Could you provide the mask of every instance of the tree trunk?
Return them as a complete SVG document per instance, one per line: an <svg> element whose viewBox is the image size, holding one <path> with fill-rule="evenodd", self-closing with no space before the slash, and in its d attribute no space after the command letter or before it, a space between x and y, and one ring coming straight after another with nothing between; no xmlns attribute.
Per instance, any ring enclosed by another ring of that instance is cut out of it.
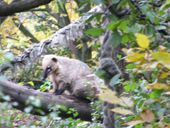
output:
<svg viewBox="0 0 170 128"><path fill-rule="evenodd" d="M5 4L3 3L5 2L0 2L0 16L8 16L18 12L21 12L26 11L33 8L43 5L50 3L52 0L24 0L20 1L12 2L12 3L7 5Z"/></svg>
<svg viewBox="0 0 170 128"><path fill-rule="evenodd" d="M12 99L13 100L18 102L19 103L19 107L22 108L25 106L26 106L26 102L29 97L29 96L33 96L36 98L40 99L41 103L41 108L43 111L48 113L49 111L49 105L63 105L69 108L74 108L79 114L79 116L77 116L83 120L90 120L91 118L91 111L89 102L83 101L75 98L75 97L68 95L59 95L57 96L51 93L43 92L38 91L33 89L30 89L25 86L20 85L10 82L9 81L0 79L0 88L1 88L3 93L10 96ZM68 117L68 115L62 111L61 116L66 117Z"/></svg>
<svg viewBox="0 0 170 128"><path fill-rule="evenodd" d="M100 63L100 69L105 71L107 75L107 78L105 78L105 85L112 90L116 90L112 88L111 89L110 82L111 78L116 75L118 74L122 75L122 73L118 66L113 59L113 48L110 41L111 41L111 31L107 31L105 34L103 41L103 45L101 50ZM109 102L104 102L103 107L103 113L104 117L103 118L103 122L104 128L114 128L115 126L115 114L111 111L114 107L114 104L108 103Z"/></svg>

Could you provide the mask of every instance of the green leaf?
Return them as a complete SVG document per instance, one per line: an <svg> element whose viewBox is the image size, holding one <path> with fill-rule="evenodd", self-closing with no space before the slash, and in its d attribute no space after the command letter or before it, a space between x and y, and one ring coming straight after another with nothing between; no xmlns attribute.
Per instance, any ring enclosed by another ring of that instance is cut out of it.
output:
<svg viewBox="0 0 170 128"><path fill-rule="evenodd" d="M131 63L126 65L126 69L134 69L136 66L136 64Z"/></svg>
<svg viewBox="0 0 170 128"><path fill-rule="evenodd" d="M33 110L33 106L29 106L25 108L24 107L24 112L29 113Z"/></svg>
<svg viewBox="0 0 170 128"><path fill-rule="evenodd" d="M163 9L164 10L169 8L170 6L170 0L166 0L165 5L164 3L160 9L162 10Z"/></svg>
<svg viewBox="0 0 170 128"><path fill-rule="evenodd" d="M120 0L111 0L112 2L110 3L115 4L119 3Z"/></svg>
<svg viewBox="0 0 170 128"><path fill-rule="evenodd" d="M115 48L121 43L122 38L119 32L115 31L116 32L113 32L111 36L110 41L114 49Z"/></svg>
<svg viewBox="0 0 170 128"><path fill-rule="evenodd" d="M106 78L107 74L106 71L99 69L94 73L98 76L98 77L102 79Z"/></svg>
<svg viewBox="0 0 170 128"><path fill-rule="evenodd" d="M129 21L127 20L123 20L125 21L121 21L118 27L123 33L128 33L129 31L129 26L128 28L129 24Z"/></svg>
<svg viewBox="0 0 170 128"><path fill-rule="evenodd" d="M155 30L166 30L168 28L165 26L162 25L154 27L157 29Z"/></svg>
<svg viewBox="0 0 170 128"><path fill-rule="evenodd" d="M61 9L64 10L65 9L64 4L65 6L65 1L61 0L58 0L57 2Z"/></svg>
<svg viewBox="0 0 170 128"><path fill-rule="evenodd" d="M132 33L137 33L141 31L143 27L143 25L136 23L134 25L129 27L128 29L130 29L128 31Z"/></svg>
<svg viewBox="0 0 170 128"><path fill-rule="evenodd" d="M41 102L40 99L37 98L33 96L29 96L26 102L26 104L32 105L36 107L40 107L41 106Z"/></svg>
<svg viewBox="0 0 170 128"><path fill-rule="evenodd" d="M112 31L116 30L119 25L121 21L114 21L116 20L112 21L109 25L108 23L107 29L112 30Z"/></svg>
<svg viewBox="0 0 170 128"><path fill-rule="evenodd" d="M86 8L88 7L88 3L86 3L84 4L78 8L78 11L82 11Z"/></svg>
<svg viewBox="0 0 170 128"><path fill-rule="evenodd" d="M100 21L101 17L102 19L103 13L96 13L94 14L88 18L85 22L88 24L89 23L93 20L96 19L94 20Z"/></svg>
<svg viewBox="0 0 170 128"><path fill-rule="evenodd" d="M104 32L104 30L100 28L90 28L92 29L88 29L85 33L88 35L90 35L96 37L102 35Z"/></svg>
<svg viewBox="0 0 170 128"><path fill-rule="evenodd" d="M145 29L146 29L146 34L149 35L154 35L156 33L155 30L155 26L148 24L150 25L147 25Z"/></svg>
<svg viewBox="0 0 170 128"><path fill-rule="evenodd" d="M156 19L155 14L154 12L148 11L146 14L149 19L152 23L155 23L155 17Z"/></svg>
<svg viewBox="0 0 170 128"><path fill-rule="evenodd" d="M150 98L155 99L161 98L160 97L163 91L161 90L154 90L149 94Z"/></svg>
<svg viewBox="0 0 170 128"><path fill-rule="evenodd" d="M96 13L94 16L94 18L98 21L100 21L102 16L102 13Z"/></svg>
<svg viewBox="0 0 170 128"><path fill-rule="evenodd" d="M43 92L49 90L50 90L51 86L52 86L51 82L47 81L46 81L41 85L39 90Z"/></svg>
<svg viewBox="0 0 170 128"><path fill-rule="evenodd" d="M94 4L98 4L97 5L105 2L103 1L105 0L93 0Z"/></svg>
<svg viewBox="0 0 170 128"><path fill-rule="evenodd" d="M3 96L2 99L6 101L11 101L11 100L10 96L6 95L7 96Z"/></svg>
<svg viewBox="0 0 170 128"><path fill-rule="evenodd" d="M129 42L129 40L128 35L124 34L126 35L122 35L122 43L124 44L128 42Z"/></svg>
<svg viewBox="0 0 170 128"><path fill-rule="evenodd" d="M130 82L128 83L124 86L125 91L128 92L133 91L138 87L136 83Z"/></svg>
<svg viewBox="0 0 170 128"><path fill-rule="evenodd" d="M112 87L114 87L114 85L118 84L120 81L119 77L120 79L120 74L116 74L118 75L113 76L111 80L110 79L110 84L108 84Z"/></svg>

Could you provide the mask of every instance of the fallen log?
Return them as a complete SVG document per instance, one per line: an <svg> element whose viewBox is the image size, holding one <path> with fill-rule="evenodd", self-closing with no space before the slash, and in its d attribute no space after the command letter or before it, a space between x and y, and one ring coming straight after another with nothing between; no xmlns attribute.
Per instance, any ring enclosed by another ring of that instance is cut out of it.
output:
<svg viewBox="0 0 170 128"><path fill-rule="evenodd" d="M39 99L40 99L41 103L41 109L45 112L50 112L49 109L49 105L63 105L67 107L68 108L73 108L79 113L78 118L82 119L83 120L91 120L91 110L89 102L85 101L83 101L72 96L68 95L55 95L51 93L45 92L41 92L37 90L32 89L25 86L19 85L15 83L2 79L0 79L0 86L1 90L4 94L8 95L15 101L19 103L19 106L23 106L21 107L22 109L24 105L25 107L26 105L26 101L28 100L29 96L33 96ZM61 116L65 117L69 116L67 114L62 112Z"/></svg>

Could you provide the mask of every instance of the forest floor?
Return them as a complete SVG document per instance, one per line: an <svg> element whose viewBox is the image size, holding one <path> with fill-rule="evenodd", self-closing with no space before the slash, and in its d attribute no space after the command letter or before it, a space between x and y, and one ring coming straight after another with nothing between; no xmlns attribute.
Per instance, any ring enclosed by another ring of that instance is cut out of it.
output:
<svg viewBox="0 0 170 128"><path fill-rule="evenodd" d="M21 127L21 126L25 128L26 127L32 126L32 125L36 126L40 126L41 128L41 122L42 124L41 117L41 116L34 115L23 112L14 108L10 108L12 109L1 110L0 115L0 128L17 128ZM3 104L1 103L0 103L1 106Z"/></svg>

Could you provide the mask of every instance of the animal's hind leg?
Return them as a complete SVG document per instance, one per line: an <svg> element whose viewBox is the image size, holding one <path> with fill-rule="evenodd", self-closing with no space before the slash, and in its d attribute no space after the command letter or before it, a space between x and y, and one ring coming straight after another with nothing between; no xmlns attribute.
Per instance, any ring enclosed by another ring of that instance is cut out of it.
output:
<svg viewBox="0 0 170 128"><path fill-rule="evenodd" d="M77 80L74 84L75 84L73 89L72 94L73 95L78 98L84 99L91 100L95 98L96 98L97 91L97 87L96 87L92 84L96 84L94 82L89 80L90 79L81 79Z"/></svg>

